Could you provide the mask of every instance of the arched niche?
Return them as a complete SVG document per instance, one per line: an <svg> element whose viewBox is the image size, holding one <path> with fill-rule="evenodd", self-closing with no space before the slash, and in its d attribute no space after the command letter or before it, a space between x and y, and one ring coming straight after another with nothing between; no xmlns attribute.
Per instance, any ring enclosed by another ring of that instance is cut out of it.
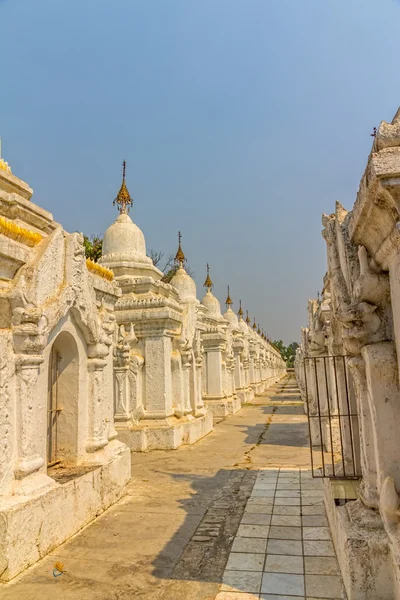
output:
<svg viewBox="0 0 400 600"><path fill-rule="evenodd" d="M48 399L47 422L47 461L49 466L60 462L64 464L76 464L78 452L78 422L79 400L79 356L77 344L72 334L67 331L61 331L54 340L50 351L48 371Z"/></svg>

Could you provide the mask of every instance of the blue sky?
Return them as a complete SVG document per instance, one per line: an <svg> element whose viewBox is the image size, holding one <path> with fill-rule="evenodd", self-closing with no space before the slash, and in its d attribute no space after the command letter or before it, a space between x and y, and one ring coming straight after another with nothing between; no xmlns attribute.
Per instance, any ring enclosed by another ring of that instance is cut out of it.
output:
<svg viewBox="0 0 400 600"><path fill-rule="evenodd" d="M122 159L127 161L127 184L135 203L131 216L146 235L147 247L167 253L176 251L178 229L201 296L206 262L210 263L216 293L223 303L228 283L237 310L239 301L271 336L288 342L299 338L299 327L306 322L306 298L317 295L325 270L325 249L321 235L321 213L333 211L336 199L350 209L371 147L373 127L393 117L400 101L400 81L398 72L400 3L391 0L116 0L0 0L1 53L0 124L4 158L11 164L14 173L34 187L34 201L52 212L68 231L102 233L117 215L111 203L119 188Z"/></svg>

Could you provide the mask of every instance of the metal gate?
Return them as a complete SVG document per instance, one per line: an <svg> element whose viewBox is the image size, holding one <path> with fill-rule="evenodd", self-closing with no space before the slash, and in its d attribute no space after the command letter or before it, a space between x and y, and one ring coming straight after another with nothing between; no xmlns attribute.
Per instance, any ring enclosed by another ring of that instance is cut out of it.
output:
<svg viewBox="0 0 400 600"><path fill-rule="evenodd" d="M304 358L304 369L310 444L311 462L313 477L328 477L334 479L357 479L361 476L359 426L351 375L348 368L348 357L343 355L336 356L308 357Z"/></svg>

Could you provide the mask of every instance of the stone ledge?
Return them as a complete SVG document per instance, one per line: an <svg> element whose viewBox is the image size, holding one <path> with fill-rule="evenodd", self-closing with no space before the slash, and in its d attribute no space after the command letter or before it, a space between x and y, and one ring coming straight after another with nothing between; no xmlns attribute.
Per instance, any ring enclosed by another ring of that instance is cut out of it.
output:
<svg viewBox="0 0 400 600"><path fill-rule="evenodd" d="M145 424L124 428L120 423L116 423L116 428L118 432L118 439L128 446L132 451L139 452L155 450L171 450L176 449L183 445L190 445L195 443L213 430L213 420L211 411L207 411L205 414L199 417L194 417L190 415L181 419L154 420L154 421L147 420Z"/></svg>
<svg viewBox="0 0 400 600"><path fill-rule="evenodd" d="M392 567L390 558L389 541L378 513L364 506L360 500L351 501L342 506L336 506L335 501L333 487L329 479L324 479L325 506L335 549L344 583L349 600L391 600L395 597L392 578Z"/></svg>
<svg viewBox="0 0 400 600"><path fill-rule="evenodd" d="M25 496L16 504L10 506L6 497L0 500L0 583L8 582L24 570L45 556L89 523L122 497L125 487L131 476L130 450L126 448L107 463L63 485L57 484L46 489L42 493Z"/></svg>

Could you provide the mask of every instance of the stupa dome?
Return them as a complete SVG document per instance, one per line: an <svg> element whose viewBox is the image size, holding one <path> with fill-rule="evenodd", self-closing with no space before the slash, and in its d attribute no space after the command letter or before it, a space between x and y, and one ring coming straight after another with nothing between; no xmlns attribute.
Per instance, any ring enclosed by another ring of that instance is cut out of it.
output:
<svg viewBox="0 0 400 600"><path fill-rule="evenodd" d="M182 300L196 300L196 285L194 281L181 265L171 279L170 284L174 286L178 291Z"/></svg>
<svg viewBox="0 0 400 600"><path fill-rule="evenodd" d="M125 171L126 165L124 160L123 167L123 178L121 187L113 203L118 206L120 213L115 221L106 231L104 235L102 249L102 255L98 262L112 270L116 278L125 277L150 277L156 280L160 280L163 275L161 271L154 266L151 258L146 255L146 247L144 235L140 229L132 220L128 214L129 209L133 203L126 186L125 177Z"/></svg>
<svg viewBox="0 0 400 600"><path fill-rule="evenodd" d="M212 293L210 289L208 289L205 295L202 300L202 304L207 308L211 317L215 318L219 318L222 316L221 313L220 303L216 297Z"/></svg>
<svg viewBox="0 0 400 600"><path fill-rule="evenodd" d="M248 334L248 326L245 321L241 318L238 322L239 328L240 331L246 335Z"/></svg>
<svg viewBox="0 0 400 600"><path fill-rule="evenodd" d="M223 316L229 322L230 326L234 329L239 329L239 324L237 316L232 310L229 306Z"/></svg>
<svg viewBox="0 0 400 600"><path fill-rule="evenodd" d="M143 234L139 227L135 224L127 213L121 213L114 223L107 229L104 235L102 251L103 257L114 254L124 254L128 258L137 262L151 263L151 259L146 254L146 248L145 239Z"/></svg>

